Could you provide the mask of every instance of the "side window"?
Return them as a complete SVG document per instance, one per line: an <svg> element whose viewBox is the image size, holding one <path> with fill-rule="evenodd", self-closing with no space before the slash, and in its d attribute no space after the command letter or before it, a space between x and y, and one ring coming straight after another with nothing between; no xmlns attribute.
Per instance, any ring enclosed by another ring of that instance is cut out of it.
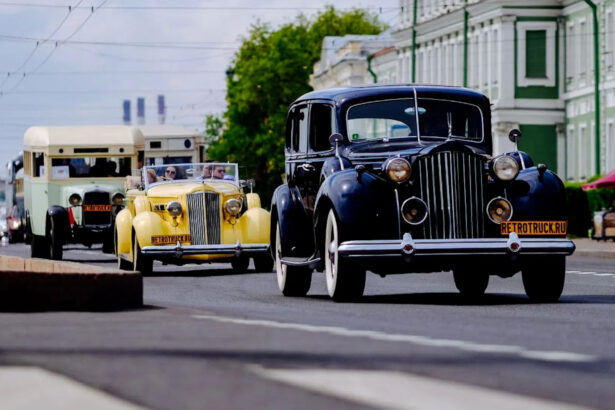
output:
<svg viewBox="0 0 615 410"><path fill-rule="evenodd" d="M306 153L308 145L308 105L303 107L299 108L297 116L297 122L298 124L296 134L297 132L297 145L295 145L295 150L302 153Z"/></svg>
<svg viewBox="0 0 615 410"><path fill-rule="evenodd" d="M293 108L288 114L286 123L285 140L285 145L287 150L290 150L291 148L293 133L295 114L295 109Z"/></svg>
<svg viewBox="0 0 615 410"><path fill-rule="evenodd" d="M40 177L44 176L45 169L44 166L44 153L40 152L33 152L32 155L32 162L33 170L32 168L33 173L32 173L34 177Z"/></svg>
<svg viewBox="0 0 615 410"><path fill-rule="evenodd" d="M30 152L25 151L23 156L24 160L24 174L30 176L32 176L32 167L31 165L32 157Z"/></svg>
<svg viewBox="0 0 615 410"><path fill-rule="evenodd" d="M332 133L332 123L333 111L331 105L321 104L313 104L310 113L311 118L310 125L310 146L312 150L317 152L329 150L331 147L328 139Z"/></svg>

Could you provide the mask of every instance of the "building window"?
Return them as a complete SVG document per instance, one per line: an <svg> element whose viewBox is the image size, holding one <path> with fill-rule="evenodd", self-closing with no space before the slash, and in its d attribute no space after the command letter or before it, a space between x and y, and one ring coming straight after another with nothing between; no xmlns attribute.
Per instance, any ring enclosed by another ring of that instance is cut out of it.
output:
<svg viewBox="0 0 615 410"><path fill-rule="evenodd" d="M606 157L606 169L608 170L615 169L615 126L613 122L609 122L607 125Z"/></svg>
<svg viewBox="0 0 615 410"><path fill-rule="evenodd" d="M526 78L546 78L546 30L526 30Z"/></svg>

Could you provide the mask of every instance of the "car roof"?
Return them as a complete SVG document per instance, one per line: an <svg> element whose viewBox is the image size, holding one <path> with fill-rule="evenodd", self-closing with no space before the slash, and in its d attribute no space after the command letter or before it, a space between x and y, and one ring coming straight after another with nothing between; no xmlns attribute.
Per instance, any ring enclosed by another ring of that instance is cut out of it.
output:
<svg viewBox="0 0 615 410"><path fill-rule="evenodd" d="M310 100L332 100L338 104L344 102L350 102L354 100L362 100L380 96L412 96L415 89L419 95L444 96L455 97L455 99L479 102L488 103L488 99L481 93L467 88L461 87L434 85L402 84L370 84L356 86L318 90L307 93L298 98L294 103Z"/></svg>

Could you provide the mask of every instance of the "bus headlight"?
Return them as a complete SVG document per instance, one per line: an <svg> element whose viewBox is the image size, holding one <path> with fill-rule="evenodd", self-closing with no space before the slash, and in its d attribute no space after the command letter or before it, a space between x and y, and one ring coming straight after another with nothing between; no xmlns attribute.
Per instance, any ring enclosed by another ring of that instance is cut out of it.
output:
<svg viewBox="0 0 615 410"><path fill-rule="evenodd" d="M76 193L73 193L69 198L69 203L73 206L77 206L81 205L82 199L80 195Z"/></svg>

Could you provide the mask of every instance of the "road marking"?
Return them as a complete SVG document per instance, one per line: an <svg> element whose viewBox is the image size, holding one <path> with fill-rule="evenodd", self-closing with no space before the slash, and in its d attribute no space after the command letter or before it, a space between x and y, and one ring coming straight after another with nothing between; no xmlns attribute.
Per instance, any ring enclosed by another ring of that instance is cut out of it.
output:
<svg viewBox="0 0 615 410"><path fill-rule="evenodd" d="M615 277L615 273L605 272L584 271L580 271L570 270L565 272L567 273L583 275L589 275L607 277Z"/></svg>
<svg viewBox="0 0 615 410"><path fill-rule="evenodd" d="M465 341L448 339L439 339L426 336L406 334L392 334L379 331L355 330L341 327L313 325L265 320L258 320L199 314L201 315L192 315L193 319L210 320L219 322L282 329L287 329L315 333L325 333L338 336L365 338L380 341L407 343L421 346L450 348L470 352L508 354L527 359L551 362L593 362L598 360L597 356L561 351L541 351L529 350L521 346L477 343Z"/></svg>
<svg viewBox="0 0 615 410"><path fill-rule="evenodd" d="M36 409L57 410L66 409L111 410L138 410L142 408L58 374L40 368L32 367L10 366L12 367L0 367L0 406L3 410L24 409Z"/></svg>
<svg viewBox="0 0 615 410"><path fill-rule="evenodd" d="M321 369L270 369L255 365L249 367L250 371L266 379L279 382L364 405L385 409L408 410L434 410L447 409L466 410L487 409L510 410L522 409L527 410L575 410L587 408L563 403L527 397L519 395L461 383L440 380L392 371Z"/></svg>

